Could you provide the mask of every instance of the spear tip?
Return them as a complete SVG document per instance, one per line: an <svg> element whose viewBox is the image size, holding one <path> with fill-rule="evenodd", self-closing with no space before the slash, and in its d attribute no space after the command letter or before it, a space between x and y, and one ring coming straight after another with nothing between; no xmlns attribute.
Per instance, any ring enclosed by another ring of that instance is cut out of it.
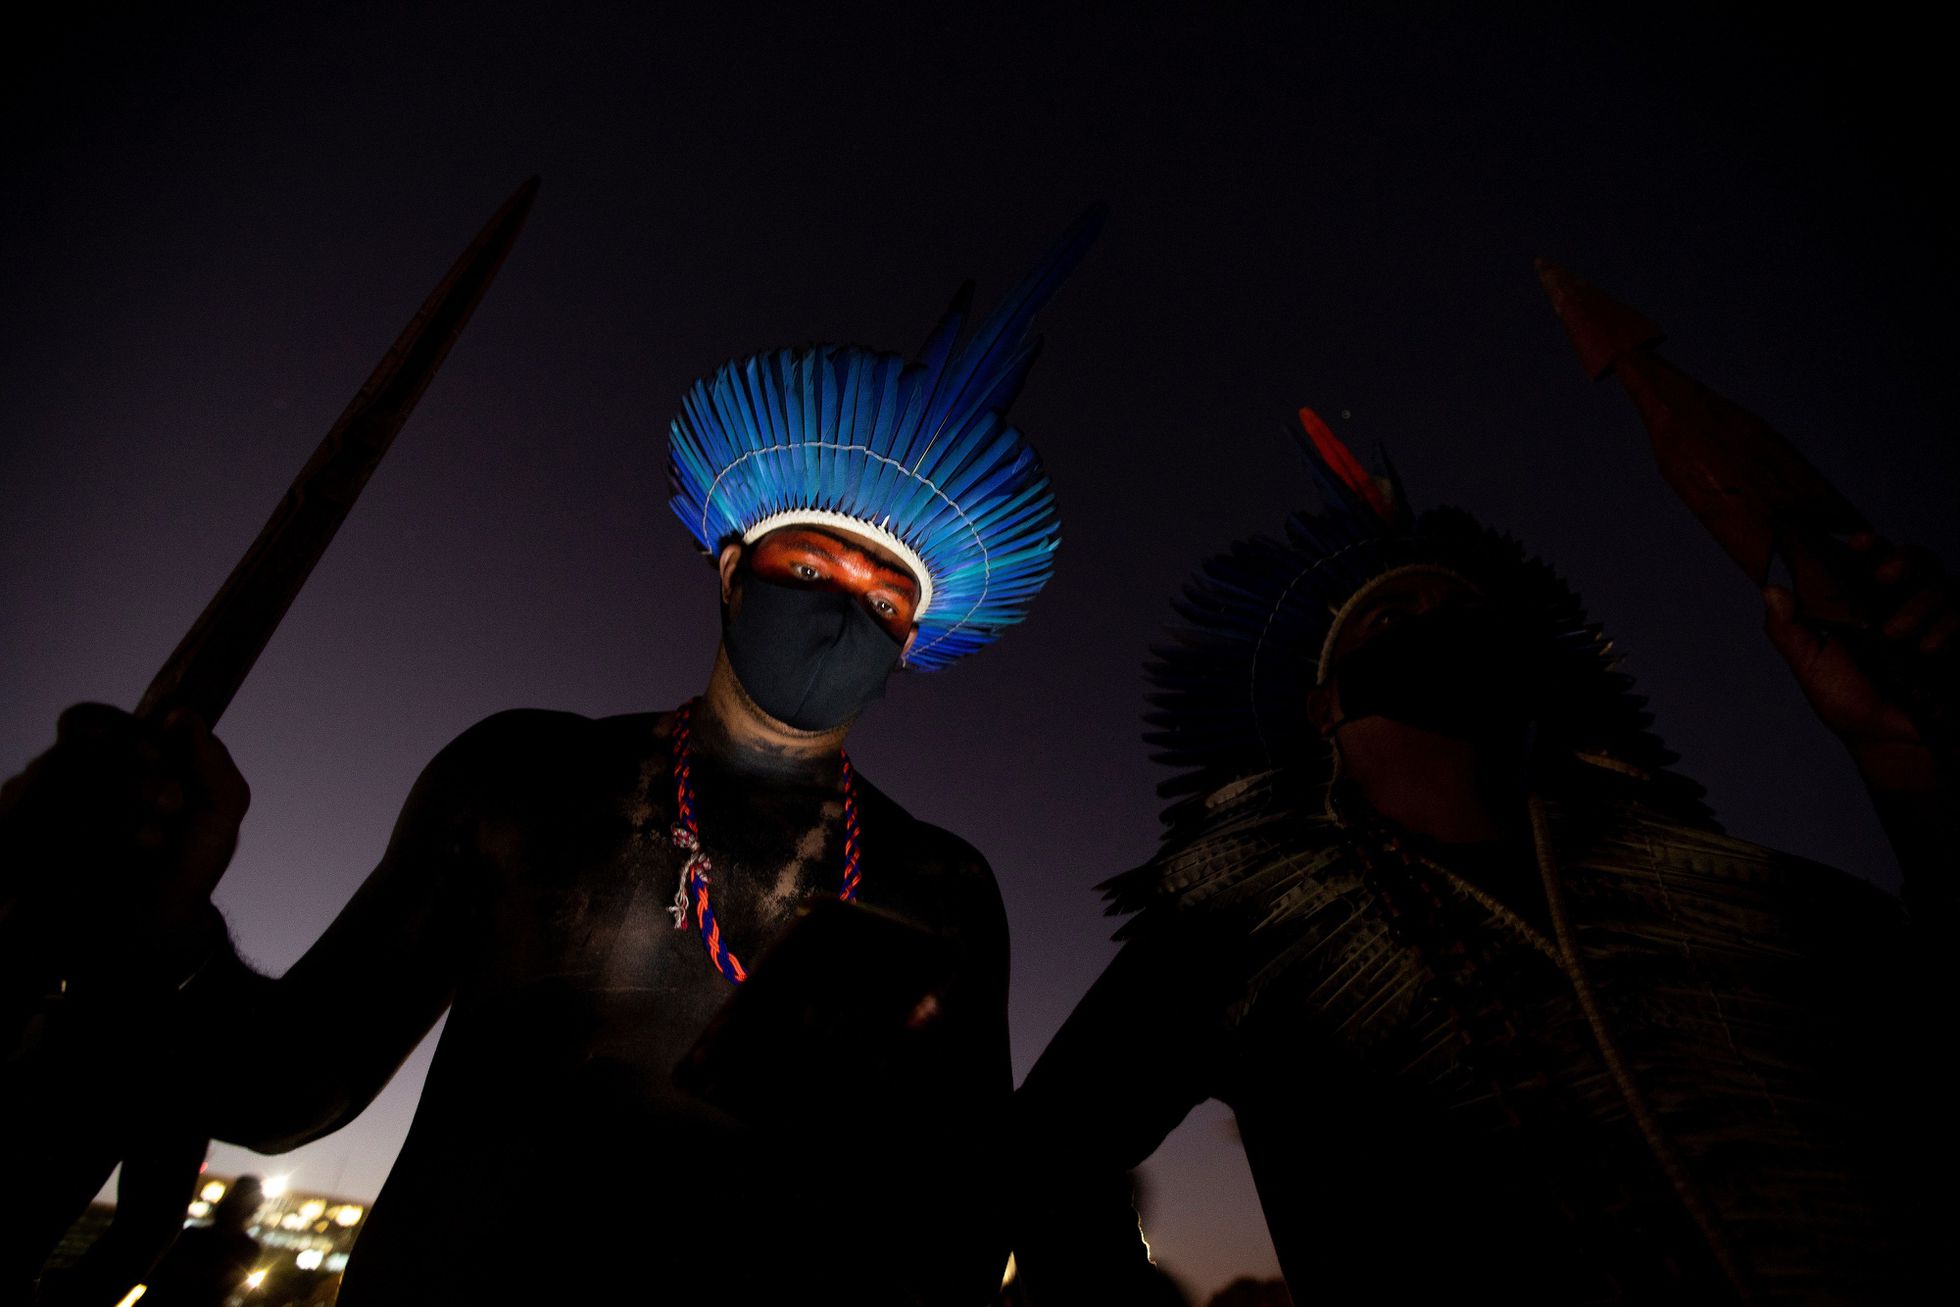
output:
<svg viewBox="0 0 1960 1307"><path fill-rule="evenodd" d="M1654 322L1546 258L1534 260L1538 276L1588 375L1595 380L1605 377L1623 357L1659 344L1664 334Z"/></svg>

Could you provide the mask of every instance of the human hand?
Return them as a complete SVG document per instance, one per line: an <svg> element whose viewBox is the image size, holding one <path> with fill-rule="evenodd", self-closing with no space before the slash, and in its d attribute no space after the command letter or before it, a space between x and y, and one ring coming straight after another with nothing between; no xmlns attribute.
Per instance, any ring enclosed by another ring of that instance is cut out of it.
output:
<svg viewBox="0 0 1960 1307"><path fill-rule="evenodd" d="M0 857L4 858L0 913L17 943L54 960L62 970L122 970L147 958L169 958L205 927L209 895L229 863L250 793L225 747L194 714L179 710L157 725L101 704L80 704L61 714L55 746L0 788Z"/></svg>
<svg viewBox="0 0 1960 1307"><path fill-rule="evenodd" d="M1818 718L1854 751L1925 745L1910 712L1871 677L1839 635L1803 619L1796 596L1780 585L1765 588L1765 634L1789 664ZM1874 626L1875 635L1907 665L1930 676L1951 673L1952 656L1960 646L1960 609L1952 580L1925 551L1891 546L1869 533L1853 536L1846 542L1868 567L1880 610Z"/></svg>

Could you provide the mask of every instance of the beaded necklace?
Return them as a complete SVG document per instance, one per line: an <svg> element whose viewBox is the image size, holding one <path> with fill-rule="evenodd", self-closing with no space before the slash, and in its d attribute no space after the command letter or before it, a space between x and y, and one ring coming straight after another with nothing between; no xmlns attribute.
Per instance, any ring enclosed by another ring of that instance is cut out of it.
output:
<svg viewBox="0 0 1960 1307"><path fill-rule="evenodd" d="M676 790L676 820L671 832L673 844L688 855L680 871L678 891L670 908L677 930L685 925L691 901L696 927L711 959L728 981L739 984L747 979L747 970L729 947L720 930L710 902L711 863L700 842L691 777L691 713L695 703L691 701L676 711L672 735L673 772ZM853 770L847 753L840 750L842 767L844 842L844 870L838 897L845 902L856 901L859 885L859 826Z"/></svg>

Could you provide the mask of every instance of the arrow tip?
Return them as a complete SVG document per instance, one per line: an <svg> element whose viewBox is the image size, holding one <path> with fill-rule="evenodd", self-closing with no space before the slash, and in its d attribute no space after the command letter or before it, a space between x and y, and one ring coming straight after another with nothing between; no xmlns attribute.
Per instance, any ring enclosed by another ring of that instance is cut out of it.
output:
<svg viewBox="0 0 1960 1307"><path fill-rule="evenodd" d="M1611 371L1620 358L1660 343L1664 335L1655 323L1548 259L1535 259L1537 274L1588 375L1597 381Z"/></svg>

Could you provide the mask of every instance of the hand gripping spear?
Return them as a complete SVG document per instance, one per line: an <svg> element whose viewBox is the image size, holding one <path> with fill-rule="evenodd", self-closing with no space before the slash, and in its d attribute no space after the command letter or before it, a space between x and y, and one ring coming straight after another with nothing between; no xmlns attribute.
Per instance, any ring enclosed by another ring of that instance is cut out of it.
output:
<svg viewBox="0 0 1960 1307"><path fill-rule="evenodd" d="M1862 564L1845 540L1872 531L1864 519L1789 442L1763 420L1676 368L1656 352L1664 334L1650 320L1551 262L1539 260L1538 275L1585 368L1595 381L1611 373L1619 379L1645 423L1662 476L1758 588L1769 582L1773 560L1782 559L1804 618L1842 636L1868 676L1894 693L1928 743L1950 748L1960 727L1949 680L1927 676L1925 666L1896 655L1875 637L1879 616L1866 559Z"/></svg>
<svg viewBox="0 0 1960 1307"><path fill-rule="evenodd" d="M51 852L22 837L35 818L23 802L7 813L0 856L18 862L0 873L0 984L5 986L0 1042L4 1042L6 1119L0 1125L10 1164L31 1177L38 1198L6 1234L0 1264L0 1299L11 1299L119 1160L129 1156L123 1190L142 1157L151 1170L183 1168L186 1195L204 1148L176 1124L143 1120L130 1080L153 1070L143 1049L156 1035L143 1004L106 1003L64 1019L60 992L29 992L45 979L31 961L42 926L34 901L62 894L57 867L37 865ZM215 726L470 318L517 239L540 184L534 176L506 200L442 278L313 453L244 555L148 687L135 712L153 723L182 707ZM170 1216L169 1234L182 1219L181 1206Z"/></svg>

